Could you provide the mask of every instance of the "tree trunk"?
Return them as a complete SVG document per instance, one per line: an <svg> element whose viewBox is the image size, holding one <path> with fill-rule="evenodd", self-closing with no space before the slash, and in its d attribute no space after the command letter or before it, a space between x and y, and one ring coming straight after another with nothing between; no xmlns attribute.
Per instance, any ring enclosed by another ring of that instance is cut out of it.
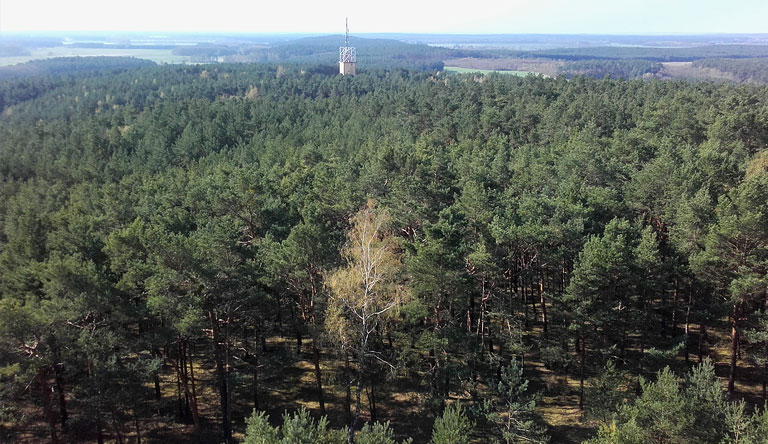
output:
<svg viewBox="0 0 768 444"><path fill-rule="evenodd" d="M365 311L363 311L360 333L361 337L360 349L358 352L358 365L356 382L355 405L355 411L352 426L348 435L349 444L353 444L355 430L359 427L362 409L361 397L363 388L363 381L365 374L365 363L367 347L367 337L368 325Z"/></svg>
<svg viewBox="0 0 768 444"><path fill-rule="evenodd" d="M300 327L299 325L299 321L295 312L294 305L292 302L289 306L289 311L291 319L290 319L296 340L296 353L300 355L303 340Z"/></svg>
<svg viewBox="0 0 768 444"><path fill-rule="evenodd" d="M183 399L182 394L182 390L181 375L178 366L174 360L174 366L176 370L177 386L177 407L179 420L182 420L184 416Z"/></svg>
<svg viewBox="0 0 768 444"><path fill-rule="evenodd" d="M667 312L666 302L667 304L666 295L666 291L661 291L662 296L660 314L660 329L661 329L660 333L662 338L667 338L666 316Z"/></svg>
<svg viewBox="0 0 768 444"><path fill-rule="evenodd" d="M56 390L58 393L59 408L60 414L60 422L63 434L67 436L68 432L67 423L68 415L66 403L66 398L63 387L64 381L62 373L62 365L57 363L54 367L55 382Z"/></svg>
<svg viewBox="0 0 768 444"><path fill-rule="evenodd" d="M376 395L375 397L375 384L374 380L371 380L370 385L370 389L368 393L369 407L371 418L372 423L377 421Z"/></svg>
<svg viewBox="0 0 768 444"><path fill-rule="evenodd" d="M511 268L506 271L509 273L508 280L509 293L508 302L508 309L510 314L516 314L516 310L514 308L515 284L514 286L514 274Z"/></svg>
<svg viewBox="0 0 768 444"><path fill-rule="evenodd" d="M194 353L194 345L192 345L191 355L188 355L187 362L189 366L189 371L191 390L191 411L193 418L193 420L196 430L200 430L199 410L198 408L196 388L196 382L194 374L194 366L192 356Z"/></svg>
<svg viewBox="0 0 768 444"><path fill-rule="evenodd" d="M179 365L181 369L181 377L184 387L184 412L183 417L186 421L191 415L191 398L188 384L189 378L188 373L186 353L186 342L182 340L178 343L179 353Z"/></svg>
<svg viewBox="0 0 768 444"><path fill-rule="evenodd" d="M228 403L229 399L229 391L227 377L226 378L224 363L222 358L216 358L216 369L219 382L219 392L221 412L221 423L224 442L229 443L231 440L231 429L229 415L229 407ZM220 350L217 354L221 354Z"/></svg>
<svg viewBox="0 0 768 444"><path fill-rule="evenodd" d="M685 349L685 360L687 365L691 364L690 363L689 351L690 323L690 314L691 308L693 301L693 290L694 289L690 288L687 302L686 306L685 323L684 327Z"/></svg>
<svg viewBox="0 0 768 444"><path fill-rule="evenodd" d="M349 356L347 352L345 352L345 410L347 422L347 426L351 428L352 423L351 404L351 372Z"/></svg>
<svg viewBox="0 0 768 444"><path fill-rule="evenodd" d="M738 317L739 315L738 310L735 306L732 314L731 325L731 348L730 367L728 385L728 393L732 396L735 390L735 382L737 366L737 357L739 341L739 332L737 327Z"/></svg>
<svg viewBox="0 0 768 444"><path fill-rule="evenodd" d="M620 357L623 361L625 357L625 356L627 337L627 332L626 323L622 316L622 330L620 344Z"/></svg>
<svg viewBox="0 0 768 444"><path fill-rule="evenodd" d="M525 286L525 282L522 271L521 269L518 275L519 275L520 287L521 300L524 310L524 328L527 330L529 326L528 311L529 311L528 306L528 299L526 290Z"/></svg>
<svg viewBox="0 0 768 444"><path fill-rule="evenodd" d="M157 414L160 415L161 413L161 408L162 394L160 385L160 381L159 374L155 373L153 376L153 381L155 394L156 408ZM156 349L152 347L151 353L153 358L158 358L162 354Z"/></svg>
<svg viewBox="0 0 768 444"><path fill-rule="evenodd" d="M316 344L316 339L313 339L313 357L315 374L317 387L319 404L321 413L321 416L325 416L326 412L325 407L323 386L322 383L322 378L320 364L320 352Z"/></svg>
<svg viewBox="0 0 768 444"><path fill-rule="evenodd" d="M231 442L232 437L229 413L229 391L227 370L225 361L226 359L224 347L221 341L217 315L209 311L209 317L212 327L215 363L216 367L216 375L218 384L220 403L222 435L225 443Z"/></svg>
<svg viewBox="0 0 768 444"><path fill-rule="evenodd" d="M539 290L540 302L542 313L543 331L546 337L547 336L548 330L548 321L546 305L543 278L540 271L539 276Z"/></svg>
<svg viewBox="0 0 768 444"><path fill-rule="evenodd" d="M137 439L137 443L135 444L141 444L142 439L141 438L141 431L140 429L138 416L134 413L135 432L136 430Z"/></svg>
<svg viewBox="0 0 768 444"><path fill-rule="evenodd" d="M699 330L698 353L698 363L701 364L703 360L704 348L704 344L706 340L707 333L706 332L706 327L702 320L702 322L699 326Z"/></svg>
<svg viewBox="0 0 768 444"><path fill-rule="evenodd" d="M674 281L673 297L672 304L672 335L676 334L677 328L677 324L678 320L677 313L677 307L679 296L679 288L678 281L676 278Z"/></svg>
<svg viewBox="0 0 768 444"><path fill-rule="evenodd" d="M567 286L566 279L567 274L566 265L566 260L567 259L563 258L561 270L560 281L560 294L564 294Z"/></svg>
<svg viewBox="0 0 768 444"><path fill-rule="evenodd" d="M467 314L467 330L470 335L472 331L472 327L475 323L475 301L474 294L471 290L469 293L469 306Z"/></svg>
<svg viewBox="0 0 768 444"><path fill-rule="evenodd" d="M531 272L530 274L526 285L529 291L529 296L528 300L530 304L532 309L533 320L534 324L538 316L538 312L536 306L536 300L534 292L534 280Z"/></svg>
<svg viewBox="0 0 768 444"><path fill-rule="evenodd" d="M181 340L179 346L180 356L178 362L175 360L169 360L176 370L177 378L177 382L179 409L180 414L183 416L188 412L192 417L196 430L200 430L200 423L196 395L194 387L190 387L190 370L186 369L188 360L186 356L186 340ZM184 396L183 399L186 400L186 409L182 405L182 388ZM194 386L194 377L192 372L192 384Z"/></svg>
<svg viewBox="0 0 768 444"><path fill-rule="evenodd" d="M585 378L586 356L586 345L583 335L580 339L581 344L580 348L581 360L580 379L579 402L579 409L582 410L584 409L584 384Z"/></svg>
<svg viewBox="0 0 768 444"><path fill-rule="evenodd" d="M112 414L112 422L113 428L115 432L117 444L123 444L124 442L120 425L118 420L114 412Z"/></svg>
<svg viewBox="0 0 768 444"><path fill-rule="evenodd" d="M351 409L351 392L352 378L350 360L348 352L344 351L345 359L345 409L348 432L348 443L352 444L354 440L353 419Z"/></svg>
<svg viewBox="0 0 768 444"><path fill-rule="evenodd" d="M570 365L570 361L566 361L566 363L564 366L564 371L563 384L564 390L568 391L568 376ZM564 356L568 356L569 347L568 346L568 340L566 335L562 343L562 351Z"/></svg>
<svg viewBox="0 0 768 444"><path fill-rule="evenodd" d="M48 383L48 370L41 370L38 375L41 398L43 406L43 412L49 427L49 431L52 444L59 444L58 436L56 428L56 422L54 414L51 407L50 390Z"/></svg>
<svg viewBox="0 0 768 444"><path fill-rule="evenodd" d="M255 410L260 410L259 393L259 387L258 374L259 362L258 353L254 353L253 377L253 401Z"/></svg>
<svg viewBox="0 0 768 444"><path fill-rule="evenodd" d="M162 394L160 384L159 374L155 374L153 378L154 384L155 395L155 399L158 404L160 403L162 398Z"/></svg>
<svg viewBox="0 0 768 444"><path fill-rule="evenodd" d="M299 329L297 328L295 333L296 337L296 353L299 354L301 353L302 344L303 342L303 338L301 333Z"/></svg>
<svg viewBox="0 0 768 444"><path fill-rule="evenodd" d="M97 444L104 444L103 428L100 410L99 408L99 412L97 412L96 416L97 438Z"/></svg>
<svg viewBox="0 0 768 444"><path fill-rule="evenodd" d="M363 387L362 368L359 368L357 378L356 384L355 403L355 411L352 424L352 427L350 427L349 436L349 443L352 444L354 441L354 434L359 425L360 421L362 407L361 398L361 394Z"/></svg>

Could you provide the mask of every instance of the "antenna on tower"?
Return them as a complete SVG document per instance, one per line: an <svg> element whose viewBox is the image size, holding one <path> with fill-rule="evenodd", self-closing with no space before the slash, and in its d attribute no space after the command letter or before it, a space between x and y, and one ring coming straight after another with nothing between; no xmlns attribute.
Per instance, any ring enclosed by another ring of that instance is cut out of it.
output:
<svg viewBox="0 0 768 444"><path fill-rule="evenodd" d="M339 72L343 75L356 75L356 48L349 45L349 30L348 17L346 20L345 45L339 48Z"/></svg>

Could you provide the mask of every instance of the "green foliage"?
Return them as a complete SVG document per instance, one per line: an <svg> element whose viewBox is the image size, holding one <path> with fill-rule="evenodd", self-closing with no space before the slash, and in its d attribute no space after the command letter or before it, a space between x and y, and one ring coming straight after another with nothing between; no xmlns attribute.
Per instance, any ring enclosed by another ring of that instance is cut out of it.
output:
<svg viewBox="0 0 768 444"><path fill-rule="evenodd" d="M728 401L716 376L712 362L707 359L701 365L694 367L687 377L682 390L678 378L667 368L659 372L655 381L649 382L641 379L641 395L632 403L619 408L617 419L604 423L595 438L586 442L590 444L659 442L682 443L694 442L749 443L764 441L765 409L748 414L743 401Z"/></svg>
<svg viewBox="0 0 768 444"><path fill-rule="evenodd" d="M265 412L253 410L252 416L246 419L246 428L245 437L243 443L246 444L280 444L280 429L269 424L269 418Z"/></svg>
<svg viewBox="0 0 768 444"><path fill-rule="evenodd" d="M316 420L311 417L306 409L302 409L292 414L284 413L282 425L277 427L269 425L269 418L264 412L254 411L246 421L246 431L243 444L343 444L347 442L347 429L329 429L326 416ZM354 442L358 444L409 444L413 441L409 439L401 442L396 441L393 436L393 432L388 423L365 424L355 435Z"/></svg>
<svg viewBox="0 0 768 444"><path fill-rule="evenodd" d="M648 442L643 435L642 431L636 423L631 420L619 427L614 421L609 424L601 426L598 431L597 436L584 442L584 444L643 444Z"/></svg>
<svg viewBox="0 0 768 444"><path fill-rule="evenodd" d="M528 380L523 377L523 369L516 360L512 360L510 364L501 369L501 378L493 387L495 395L499 398L494 402L488 402L485 407L487 420L495 427L498 442L509 444L525 442L546 443L550 441L539 415L535 412L536 396L528 393Z"/></svg>
<svg viewBox="0 0 768 444"><path fill-rule="evenodd" d="M613 361L609 360L606 364L601 373L594 379L589 381L585 396L586 399L585 404L586 411L589 417L596 418L608 424L611 418L617 411L623 402L625 396L624 389L625 382L623 373L617 369Z"/></svg>
<svg viewBox="0 0 768 444"><path fill-rule="evenodd" d="M304 408L292 414L284 413L282 426L274 427L269 424L268 416L261 412L254 411L251 417L246 422L247 426L244 444L342 444L346 442L346 430L329 430L327 420L324 416L318 420L311 418L308 411Z"/></svg>
<svg viewBox="0 0 768 444"><path fill-rule="evenodd" d="M225 415L250 402L268 410L273 396L262 397L265 381L290 381L289 367L313 367L316 397L326 385L358 387L361 414L386 408L400 387L412 387L420 409L434 410L457 393L467 393L467 410L475 411L487 396L489 417L477 420L478 431L505 441L546 439L518 361L498 371L512 356L533 355L547 366L546 389L584 369L587 409L606 422L599 439L627 442L650 441L712 442L755 436L766 416L724 401L709 366L697 367L681 390L675 375L662 371L633 402L616 368L597 371L606 362L620 362L627 381L699 351L706 357L709 337L721 337L724 317L730 313L744 358L766 368L763 302L766 279L768 91L765 87L601 79L454 75L403 70L367 70L354 77L339 77L330 66L228 64L136 67L96 60L90 70L0 82L0 226L0 407L13 416L12 426L75 436L74 423L88 436L123 433L131 425L187 421L207 430L213 418L192 418L196 405L216 406L224 442L240 423ZM273 433L264 417L250 420L256 435L275 441L290 435L300 441L345 438L302 412ZM464 440L470 424L449 408L434 429ZM360 430L357 438L391 443L395 434L382 424ZM286 57L329 58L323 40L305 54L286 44ZM677 50L660 57L734 51L734 47ZM434 52L414 53L402 63L431 64ZM289 394L304 397L298 385Z"/></svg>
<svg viewBox="0 0 768 444"><path fill-rule="evenodd" d="M389 422L381 423L377 422L373 424L365 424L355 435L354 440L355 444L398 444L398 442L393 438L394 432L390 427ZM412 439L408 438L399 444L412 444Z"/></svg>
<svg viewBox="0 0 768 444"><path fill-rule="evenodd" d="M469 444L474 431L474 423L469 419L465 410L459 402L447 406L440 417L436 418L433 428L431 444Z"/></svg>

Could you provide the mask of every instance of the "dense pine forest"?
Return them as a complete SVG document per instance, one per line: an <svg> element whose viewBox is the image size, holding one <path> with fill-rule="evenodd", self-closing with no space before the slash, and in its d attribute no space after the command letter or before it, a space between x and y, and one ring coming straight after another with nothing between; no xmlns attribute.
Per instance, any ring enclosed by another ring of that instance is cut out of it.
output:
<svg viewBox="0 0 768 444"><path fill-rule="evenodd" d="M457 74L401 69L368 69L353 77L341 77L334 66L237 64L157 66L129 59L98 59L85 66L54 60L0 81L0 442L101 443L193 442L415 444L522 443L765 443L768 435L768 195L768 87L670 81Z"/></svg>

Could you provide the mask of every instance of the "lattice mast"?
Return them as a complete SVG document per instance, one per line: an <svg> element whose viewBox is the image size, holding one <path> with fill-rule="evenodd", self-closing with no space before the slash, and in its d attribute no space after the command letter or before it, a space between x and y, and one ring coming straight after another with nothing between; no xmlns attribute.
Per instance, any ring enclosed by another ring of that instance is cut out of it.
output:
<svg viewBox="0 0 768 444"><path fill-rule="evenodd" d="M349 45L349 32L348 17L346 21L345 46L339 48L339 70L341 75L356 75L356 48Z"/></svg>

